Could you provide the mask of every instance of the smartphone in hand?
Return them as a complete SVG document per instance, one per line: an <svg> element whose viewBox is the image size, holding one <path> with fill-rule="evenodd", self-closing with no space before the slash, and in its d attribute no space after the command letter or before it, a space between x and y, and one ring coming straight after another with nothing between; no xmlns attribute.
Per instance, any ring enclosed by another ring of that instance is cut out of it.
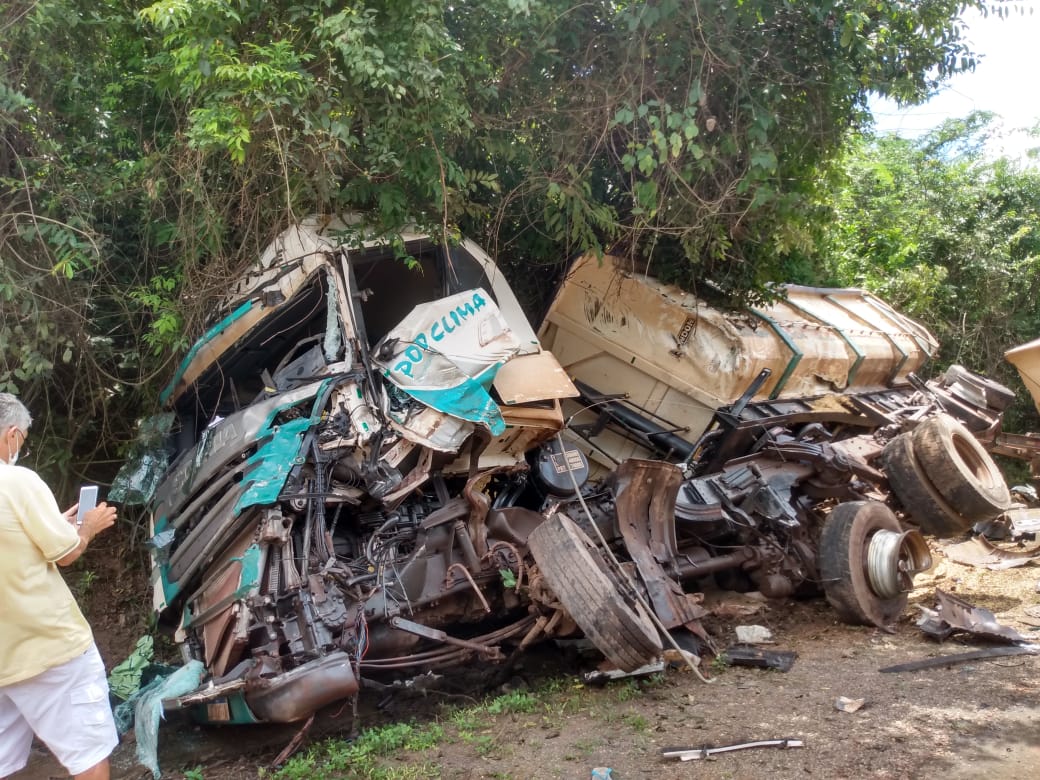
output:
<svg viewBox="0 0 1040 780"><path fill-rule="evenodd" d="M77 527L81 526L86 513L95 508L97 504L98 494L98 485L85 485L80 488L76 524Z"/></svg>

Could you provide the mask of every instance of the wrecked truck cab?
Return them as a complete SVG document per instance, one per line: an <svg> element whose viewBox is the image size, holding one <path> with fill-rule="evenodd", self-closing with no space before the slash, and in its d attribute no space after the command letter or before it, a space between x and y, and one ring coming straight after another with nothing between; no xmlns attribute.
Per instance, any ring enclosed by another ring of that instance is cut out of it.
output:
<svg viewBox="0 0 1040 780"><path fill-rule="evenodd" d="M564 424L559 399L577 392L549 353L542 350L515 297L491 259L468 240L449 248L420 235L406 235L400 247L339 239L345 226L311 222L284 231L229 291L214 313L214 322L192 348L161 395L169 423L165 465L150 498L155 610L186 656L206 665L205 687L178 700L212 722L293 721L357 691L360 674L434 668L472 656L501 657L498 642L525 637L535 619L505 579L524 576L523 546L546 504L574 492L543 464L567 461L554 439Z"/></svg>
<svg viewBox="0 0 1040 780"><path fill-rule="evenodd" d="M372 359L372 349L418 305L446 301L433 315L431 345L405 344L402 357L390 368L397 376L407 372L408 355L436 355L438 343L468 319L479 319L480 338L488 341L488 320L506 323L512 338L508 357L536 356L543 352L512 291L491 259L470 241L448 250L422 236L404 235L398 248L370 244L350 253L337 237L346 225L301 225L286 230L267 248L255 266L233 285L221 308L221 318L194 345L159 400L177 412L179 427L178 450L192 446L207 427L262 396L284 392L324 374L349 372ZM343 402L348 413L356 416L353 432L364 440L372 434L369 412L378 400L368 385ZM484 303L496 310L497 317L476 316ZM466 301L451 299L465 292Z"/></svg>
<svg viewBox="0 0 1040 780"><path fill-rule="evenodd" d="M876 329L854 301L843 301L850 324L837 333L801 312L816 306L807 300L794 308L807 343L780 337L762 351L740 352L780 328L775 315L745 330L654 282L608 275L602 290L576 269L559 292L541 336L560 359L539 344L494 265L477 247L444 248L416 235L404 245L423 272L417 282L387 246L346 247L328 230L309 224L286 231L234 287L162 396L173 418L173 454L152 499L156 608L186 654L206 667L204 686L174 700L211 722L293 721L357 692L361 681L501 659L538 641L581 632L615 667L629 672L659 658L666 633L687 632L711 649L700 592L714 584L757 590L774 599L821 589L845 620L889 627L904 609L914 574L929 565L916 507L883 461L886 447L900 441L918 466L918 451L966 474L959 487L978 481L964 453L964 431L934 413L955 398L950 388L917 381L912 372L931 336L908 326L903 336ZM732 343L724 351L700 345L712 317ZM911 443L913 421L941 419L932 436ZM992 411L961 404L975 431ZM698 387L695 373L729 387L728 396ZM856 322L873 348L865 351L849 338ZM937 490L925 472L912 488ZM649 290L660 310L639 309ZM816 340L826 345L816 357L805 357ZM842 292L806 291L822 299Z"/></svg>

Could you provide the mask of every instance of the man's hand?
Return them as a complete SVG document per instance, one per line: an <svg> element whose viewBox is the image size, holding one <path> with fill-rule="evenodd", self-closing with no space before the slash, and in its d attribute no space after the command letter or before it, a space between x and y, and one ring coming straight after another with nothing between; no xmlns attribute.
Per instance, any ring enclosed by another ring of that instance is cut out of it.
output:
<svg viewBox="0 0 1040 780"><path fill-rule="evenodd" d="M116 508L102 502L93 509L87 512L84 516L82 525L77 529L80 537L80 543L73 551L55 562L60 566L64 567L70 565L78 559L86 549L87 546L97 534L111 527L115 522L117 514ZM78 504L62 514L71 522L74 523Z"/></svg>
<svg viewBox="0 0 1040 780"><path fill-rule="evenodd" d="M88 535L88 541L92 540L97 534L111 527L115 522L117 515L116 507L107 505L105 502L101 502L93 509L87 512L84 516L82 525L80 526L81 534L86 531Z"/></svg>

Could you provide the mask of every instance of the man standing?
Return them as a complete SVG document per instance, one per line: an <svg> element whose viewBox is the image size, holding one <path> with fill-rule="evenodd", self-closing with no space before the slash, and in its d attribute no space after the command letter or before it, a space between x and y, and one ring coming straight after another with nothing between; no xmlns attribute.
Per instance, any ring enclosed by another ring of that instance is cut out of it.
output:
<svg viewBox="0 0 1040 780"><path fill-rule="evenodd" d="M102 503L86 514L80 527L74 526L75 507L62 514L50 489L33 470L15 465L29 431L31 416L23 404L10 393L0 393L0 779L9 776L27 764L34 731L73 776L93 780L109 779L109 758L118 741L109 703L105 670L88 624L56 567L69 565L79 558L96 534L114 525L117 510Z"/></svg>

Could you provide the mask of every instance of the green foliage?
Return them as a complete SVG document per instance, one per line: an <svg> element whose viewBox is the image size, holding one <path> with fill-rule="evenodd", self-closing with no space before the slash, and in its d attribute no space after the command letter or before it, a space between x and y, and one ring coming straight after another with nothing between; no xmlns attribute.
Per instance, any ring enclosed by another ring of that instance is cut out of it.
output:
<svg viewBox="0 0 1040 780"><path fill-rule="evenodd" d="M616 697L619 702L627 702L643 694L637 679L630 679L615 687Z"/></svg>
<svg viewBox="0 0 1040 780"><path fill-rule="evenodd" d="M190 342L206 328L214 299L286 224L311 214L360 213L364 229L392 238L410 223L450 241L465 231L489 247L535 305L550 294L554 268L576 252L611 249L654 257L688 286L709 282L728 297L752 296L786 273L813 274L811 247L827 213L816 191L848 128L860 121L868 91L918 100L944 75L974 66L957 14L987 0L815 0L795 3L766 0L637 3L557 0L485 0L478 2L279 0L163 0L145 5L109 0L44 0L0 6L4 42L0 57L0 291L3 347L0 386L18 391L45 425L53 464L61 457L114 465L159 387Z"/></svg>
<svg viewBox="0 0 1040 780"><path fill-rule="evenodd" d="M486 712L495 715L502 713L522 713L531 712L536 708L537 700L531 693L523 691L514 691L495 698L486 704Z"/></svg>
<svg viewBox="0 0 1040 780"><path fill-rule="evenodd" d="M143 179L152 167L142 151L142 118L148 117L148 143L154 147L164 121L151 102L153 94L141 88L145 44L124 4L102 0L86 4L49 0L31 4L9 4L0 9L4 41L0 56L0 131L3 135L0 178L0 386L21 396L35 416L31 464L46 473L60 499L72 501L72 486L83 481L105 482L118 460L119 449L142 399L135 391L155 367L139 359L136 337L142 314L127 296L149 252L140 232L149 219ZM87 479L81 463L98 463Z"/></svg>
<svg viewBox="0 0 1040 780"><path fill-rule="evenodd" d="M90 594L97 580L97 574L93 569L77 568L77 578L71 584L71 589L78 602L83 602Z"/></svg>
<svg viewBox="0 0 1040 780"><path fill-rule="evenodd" d="M578 251L607 247L656 259L658 271L689 288L707 281L730 297L754 297L791 270L792 256L801 253L798 272L807 279L817 271L804 262L825 212L813 198L821 167L829 163L846 130L860 120L868 90L907 100L921 99L940 76L974 64L956 17L964 3L783 3L750 1L737 3L584 4L563 9L552 3L534 3L522 29L469 8L450 19L470 42L478 40L472 30L505 29L503 37L481 42L480 60L494 89L472 93L479 152L497 171L503 188L490 223L466 223L468 232L485 233L501 258L521 264L558 261Z"/></svg>
<svg viewBox="0 0 1040 780"><path fill-rule="evenodd" d="M865 137L851 145L842 165L843 175L831 190L835 218L821 245L820 258L835 283L865 287L926 324L942 343L937 365L959 363L1014 386L1018 378L1002 357L1005 350L1035 338L1040 331L1040 312L1035 304L1040 291L1040 172L1005 159L991 160L982 155L982 144L993 130L991 115L974 114L964 119L951 121L916 142L893 137ZM1022 424L1021 414L1030 414L1028 396L1022 391L1019 407L1008 420L1012 427Z"/></svg>
<svg viewBox="0 0 1040 780"><path fill-rule="evenodd" d="M729 668L729 665L724 654L718 654L713 657L710 666L713 676L718 676L723 672Z"/></svg>
<svg viewBox="0 0 1040 780"><path fill-rule="evenodd" d="M626 725L634 731L639 733L643 733L649 730L649 722L646 717L637 713L627 713L623 719Z"/></svg>
<svg viewBox="0 0 1040 780"><path fill-rule="evenodd" d="M358 210L378 229L392 233L410 220L450 235L458 224L508 248L507 255L541 263L608 244L652 254L661 245L678 247L690 268L683 276L706 276L734 294L755 290L774 277L787 248L805 245L806 232L790 225L813 191L813 168L828 161L871 90L906 100L921 99L943 75L975 66L956 15L974 2L948 0L913 5L896 0L820 1L796 4L757 0L690 4L669 0L651 5L598 2L577 5L559 0L494 0L485 3L369 2L336 10L326 2L292 3L162 0L140 10L139 19L160 36L148 76L174 100L188 146L217 165L219 186L255 178L258 211L273 214Z"/></svg>
<svg viewBox="0 0 1040 780"><path fill-rule="evenodd" d="M177 304L176 294L181 284L180 275L175 271L169 275L152 277L148 286L130 289L130 297L145 307L154 316L143 336L143 340L151 349L154 356L159 356L168 351L180 352L188 347L180 309Z"/></svg>
<svg viewBox="0 0 1040 780"><path fill-rule="evenodd" d="M439 776L438 768L428 765L401 767L385 766L381 760L394 756L398 751L418 752L428 750L438 744L444 737L443 729L437 723L419 727L403 722L364 731L355 741L330 739L291 759L273 776L279 780L315 780L326 777L353 778L360 780L406 780L410 778L431 778Z"/></svg>

